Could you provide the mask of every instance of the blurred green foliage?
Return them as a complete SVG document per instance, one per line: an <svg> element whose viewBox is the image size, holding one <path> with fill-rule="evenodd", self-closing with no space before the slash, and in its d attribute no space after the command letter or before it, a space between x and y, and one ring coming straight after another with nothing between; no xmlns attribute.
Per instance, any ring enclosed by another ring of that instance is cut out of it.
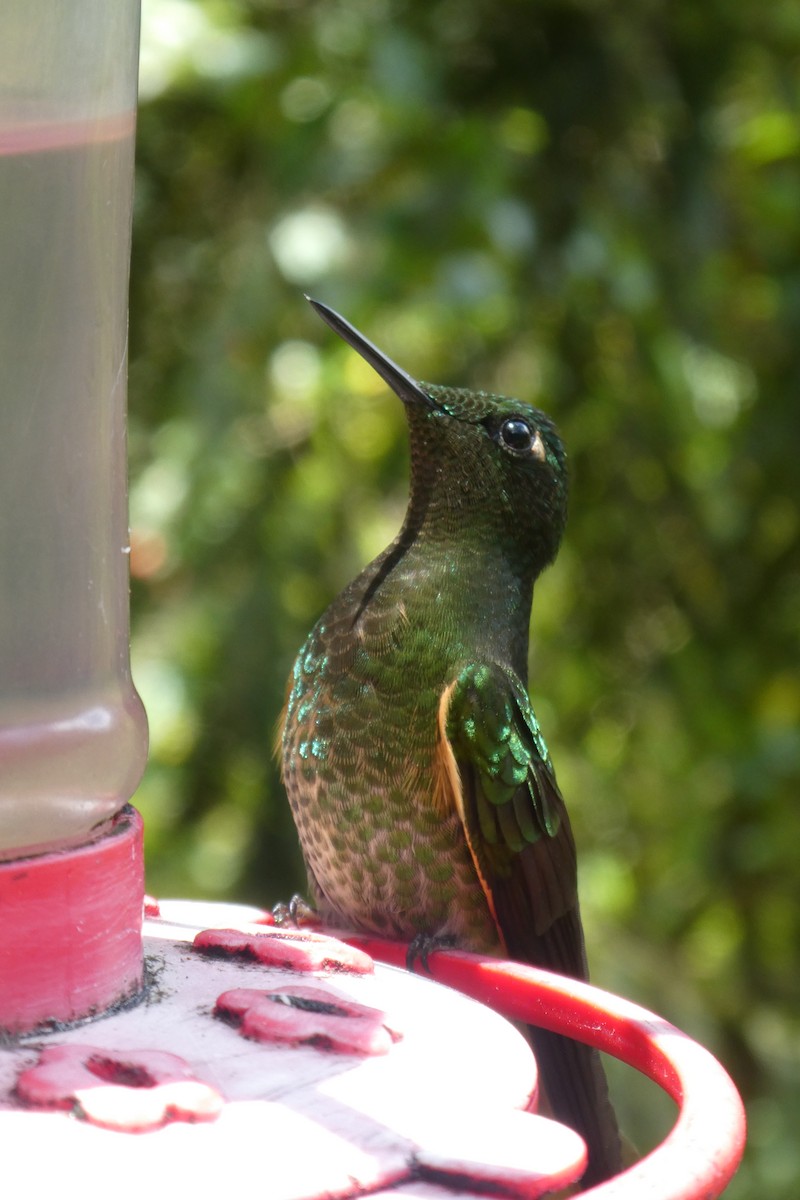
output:
<svg viewBox="0 0 800 1200"><path fill-rule="evenodd" d="M293 654L328 600L397 530L405 503L407 470L403 414L379 380L313 316L303 290L331 302L417 377L517 394L554 414L570 451L574 484L567 542L534 598L531 688L579 838L583 902L595 980L657 1010L709 1046L728 1066L749 1104L750 1151L729 1196L779 1200L800 1177L799 865L800 689L797 649L800 573L797 451L800 444L800 10L795 3L579 0L145 0L131 313L130 427L135 676L151 717L152 759L137 801L147 819L149 887L159 894L222 896L270 904L303 886L300 859L270 747ZM624 1124L644 1147L663 1135L672 1114L623 1074L616 1083Z"/></svg>

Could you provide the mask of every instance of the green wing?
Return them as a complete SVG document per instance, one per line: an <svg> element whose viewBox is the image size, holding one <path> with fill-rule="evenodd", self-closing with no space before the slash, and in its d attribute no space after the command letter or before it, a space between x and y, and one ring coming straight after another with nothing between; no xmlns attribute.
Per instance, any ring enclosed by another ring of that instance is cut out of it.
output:
<svg viewBox="0 0 800 1200"><path fill-rule="evenodd" d="M575 848L565 808L539 727L522 683L514 673L496 664L469 664L443 695L439 724L450 795L460 815L477 872L510 957L580 979L589 977L578 903ZM590 1165L584 1184L613 1176L621 1167L618 1129L599 1055L589 1047L537 1027L529 1029L553 1115L581 1132L589 1147Z"/></svg>
<svg viewBox="0 0 800 1200"><path fill-rule="evenodd" d="M564 803L558 788L549 754L525 688L514 672L494 663L468 664L445 694L447 706L441 725L457 770L457 803L472 855L511 956L582 978L586 971L580 922L570 921L571 932L555 954L539 941L561 918L578 910L575 849Z"/></svg>

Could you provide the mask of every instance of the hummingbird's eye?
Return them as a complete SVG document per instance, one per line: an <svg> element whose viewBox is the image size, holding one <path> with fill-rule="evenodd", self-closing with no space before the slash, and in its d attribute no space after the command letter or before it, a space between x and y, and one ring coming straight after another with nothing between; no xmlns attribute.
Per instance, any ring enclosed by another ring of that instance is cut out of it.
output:
<svg viewBox="0 0 800 1200"><path fill-rule="evenodd" d="M521 456L526 456L530 455L539 459L545 459L545 449L538 430L533 430L525 420L519 417L514 417L504 420L498 431L498 439L502 447L514 454Z"/></svg>

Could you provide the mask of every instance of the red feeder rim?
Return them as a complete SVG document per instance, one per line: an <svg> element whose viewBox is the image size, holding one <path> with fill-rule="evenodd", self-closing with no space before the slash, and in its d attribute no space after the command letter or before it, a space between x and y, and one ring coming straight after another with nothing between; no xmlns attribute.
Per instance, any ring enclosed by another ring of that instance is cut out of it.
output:
<svg viewBox="0 0 800 1200"><path fill-rule="evenodd" d="M428 959L431 978L474 998L509 1019L537 1025L591 1045L635 1068L660 1086L680 1106L677 1122L663 1142L645 1157L610 1180L579 1193L592 1200L686 1200L710 1200L721 1195L737 1169L744 1150L746 1127L743 1103L729 1075L709 1052L659 1015L595 987L529 966L463 952L435 951ZM407 947L400 943L354 935L344 938L380 961L405 968Z"/></svg>

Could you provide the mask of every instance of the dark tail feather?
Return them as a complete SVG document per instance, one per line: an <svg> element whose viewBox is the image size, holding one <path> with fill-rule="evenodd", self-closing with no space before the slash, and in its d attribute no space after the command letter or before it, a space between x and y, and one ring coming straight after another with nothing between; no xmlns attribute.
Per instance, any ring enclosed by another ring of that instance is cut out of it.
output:
<svg viewBox="0 0 800 1200"><path fill-rule="evenodd" d="M560 795L556 790L552 801L560 806L561 820L556 834L530 844L512 860L510 872L496 880L492 892L499 925L509 957L575 979L588 981L588 968L577 895L575 847ZM589 1153L589 1165L583 1179L584 1184L597 1183L621 1171L620 1137L599 1053L586 1045L531 1026L531 1039L540 1069L541 1081L556 1119L574 1128L586 1141Z"/></svg>
<svg viewBox="0 0 800 1200"><path fill-rule="evenodd" d="M540 1077L554 1118L572 1128L585 1139L589 1154L589 1163L582 1180L584 1186L596 1184L615 1175L622 1169L620 1140L616 1117L610 1101L605 1075L598 1052L588 1046L531 1025L529 1031L540 1072Z"/></svg>
<svg viewBox="0 0 800 1200"><path fill-rule="evenodd" d="M534 1027L529 1027L544 1087L555 1118L575 1129L586 1141L589 1153L589 1164L582 1181L584 1185L599 1183L622 1170L620 1134L599 1052L583 1043ZM574 978L589 980L579 911L577 905L536 938L536 959L539 965Z"/></svg>
<svg viewBox="0 0 800 1200"><path fill-rule="evenodd" d="M550 1104L554 1118L576 1130L586 1141L589 1154L589 1164L582 1182L587 1186L614 1176L622 1169L620 1136L599 1052L583 1043L531 1026L530 1035L540 1071L541 1082ZM511 956L569 977L589 980L579 909L576 905L556 919L543 931L520 930L520 922L506 937Z"/></svg>

